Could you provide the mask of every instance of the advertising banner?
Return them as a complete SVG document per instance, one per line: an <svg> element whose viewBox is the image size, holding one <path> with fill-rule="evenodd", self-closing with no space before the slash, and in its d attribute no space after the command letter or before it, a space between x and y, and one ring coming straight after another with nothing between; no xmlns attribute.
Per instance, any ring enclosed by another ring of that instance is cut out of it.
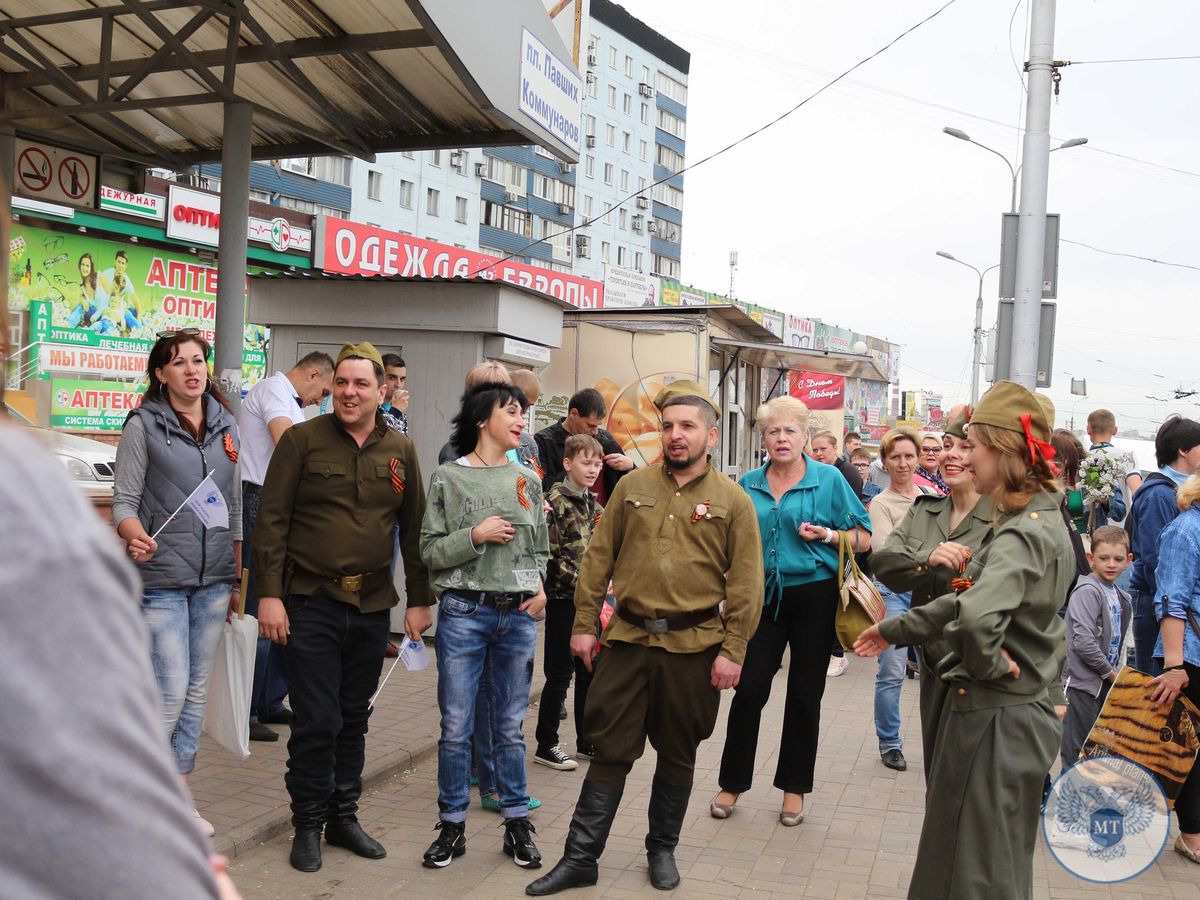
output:
<svg viewBox="0 0 1200 900"><path fill-rule="evenodd" d="M814 320L794 315L788 315L784 329L784 342L793 348L812 348L814 336Z"/></svg>
<svg viewBox="0 0 1200 900"><path fill-rule="evenodd" d="M332 217L321 216L317 219L313 266L328 273L370 276L394 276L424 278L478 278L504 281L537 291L580 308L601 308L604 304L604 284L592 280L525 264L514 260L499 261L492 256Z"/></svg>
<svg viewBox="0 0 1200 900"><path fill-rule="evenodd" d="M658 279L637 271L606 264L605 269L604 294L604 309L650 306L658 305L659 284Z"/></svg>
<svg viewBox="0 0 1200 900"><path fill-rule="evenodd" d="M119 382L54 378L51 383L51 427L79 430L106 431L120 431L129 412L139 406L145 386Z"/></svg>
<svg viewBox="0 0 1200 900"><path fill-rule="evenodd" d="M844 398L845 382L844 376L805 372L790 372L791 395L801 400L810 410L841 410L845 404Z"/></svg>

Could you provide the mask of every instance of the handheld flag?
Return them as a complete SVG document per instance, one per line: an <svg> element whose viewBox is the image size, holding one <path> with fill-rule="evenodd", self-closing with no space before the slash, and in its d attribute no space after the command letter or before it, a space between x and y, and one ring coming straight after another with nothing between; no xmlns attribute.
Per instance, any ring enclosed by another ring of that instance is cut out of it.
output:
<svg viewBox="0 0 1200 900"><path fill-rule="evenodd" d="M229 510L224 498L213 479L213 473L211 470L205 478L188 496L151 536L153 541L179 513L186 506L190 507L205 527L229 528Z"/></svg>

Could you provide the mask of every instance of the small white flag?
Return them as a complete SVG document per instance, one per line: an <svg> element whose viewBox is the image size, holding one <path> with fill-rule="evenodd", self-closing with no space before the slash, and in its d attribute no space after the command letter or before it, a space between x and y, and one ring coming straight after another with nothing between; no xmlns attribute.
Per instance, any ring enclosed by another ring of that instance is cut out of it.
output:
<svg viewBox="0 0 1200 900"><path fill-rule="evenodd" d="M225 499L213 479L211 472L192 493L187 500L187 504L200 520L203 525L208 528L229 528L229 511Z"/></svg>

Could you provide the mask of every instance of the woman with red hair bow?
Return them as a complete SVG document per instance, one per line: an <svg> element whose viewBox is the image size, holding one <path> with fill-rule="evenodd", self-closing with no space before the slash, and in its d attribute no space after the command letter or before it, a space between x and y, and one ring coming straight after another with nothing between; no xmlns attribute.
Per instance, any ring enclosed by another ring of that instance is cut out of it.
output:
<svg viewBox="0 0 1200 900"><path fill-rule="evenodd" d="M967 428L968 462L977 492L991 497L996 517L992 539L973 556L951 592L864 631L854 648L862 656L876 656L892 644L919 644L941 639L950 651L938 668L949 689L929 770L925 818L908 897L925 899L1026 898L1032 896L1032 866L1043 781L1057 753L1062 728L1050 699L1064 660L1064 625L1056 613L1075 574L1075 558L1060 512L1050 436L1053 422L1052 408L1015 382L999 382L983 397Z"/></svg>

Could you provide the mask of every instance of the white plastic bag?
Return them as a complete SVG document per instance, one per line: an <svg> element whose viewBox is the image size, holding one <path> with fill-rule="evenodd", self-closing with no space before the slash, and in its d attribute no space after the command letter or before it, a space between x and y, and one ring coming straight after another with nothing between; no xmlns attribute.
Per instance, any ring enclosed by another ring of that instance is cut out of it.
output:
<svg viewBox="0 0 1200 900"><path fill-rule="evenodd" d="M259 627L256 618L239 613L226 623L213 661L203 730L241 761L250 756L249 741L249 723L252 687Z"/></svg>

